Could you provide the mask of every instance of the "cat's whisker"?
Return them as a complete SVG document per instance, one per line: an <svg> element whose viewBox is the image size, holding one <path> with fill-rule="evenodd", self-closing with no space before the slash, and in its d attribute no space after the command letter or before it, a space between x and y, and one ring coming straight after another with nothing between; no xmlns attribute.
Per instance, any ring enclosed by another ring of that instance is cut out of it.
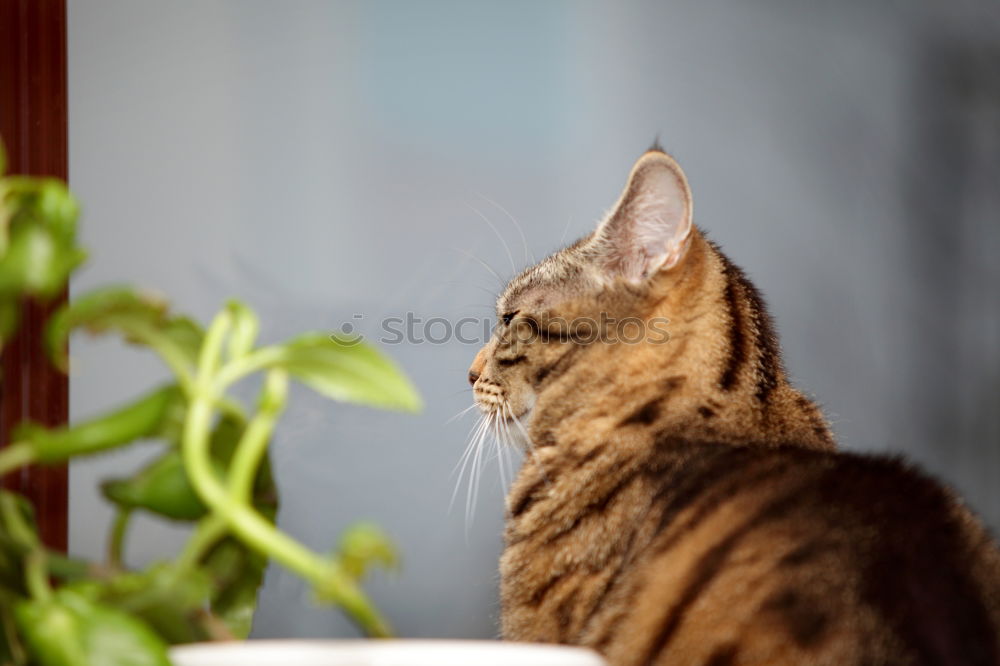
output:
<svg viewBox="0 0 1000 666"><path fill-rule="evenodd" d="M501 442L505 450L511 445L510 434L508 427L509 409L507 403L502 403L500 407L500 417L498 421L501 438Z"/></svg>
<svg viewBox="0 0 1000 666"><path fill-rule="evenodd" d="M450 475L451 477L458 476L449 507L449 512L451 509L459 488L476 441L475 434L482 426L484 417L480 416L470 430L469 437L469 441Z"/></svg>
<svg viewBox="0 0 1000 666"><path fill-rule="evenodd" d="M472 468L471 481L467 497L466 518L466 528L470 527L473 521L474 515L473 510L477 503L482 470L485 459L486 440L489 436L497 413L492 412L487 415L484 428L479 433Z"/></svg>
<svg viewBox="0 0 1000 666"><path fill-rule="evenodd" d="M463 481L466 480L466 531L471 527L479 494L484 466L496 461L501 489L505 497L515 474L511 448L518 446L521 435L528 441L524 427L514 416L512 408L506 401L502 401L491 411L480 415L470 431L469 440L451 476L458 475L449 503L449 513L453 507ZM479 405L473 405L464 409L449 420L453 421Z"/></svg>
<svg viewBox="0 0 1000 666"><path fill-rule="evenodd" d="M493 435L493 444L495 451L500 482L502 492L506 492L507 483L506 468L504 464L503 454L506 448L503 440L504 426L505 420L502 415L502 409L497 412L498 416L495 420Z"/></svg>
<svg viewBox="0 0 1000 666"><path fill-rule="evenodd" d="M517 272L516 264L509 246L506 241L495 226L484 213L470 204L467 204L472 210L482 218L495 234L501 242L507 254L511 264L512 271L516 274Z"/></svg>
<svg viewBox="0 0 1000 666"><path fill-rule="evenodd" d="M466 471L476 449L479 438L479 434L486 426L486 415L481 415L477 420L470 432L469 441L465 448L461 457L452 472L452 477L457 473L458 477L449 504L449 513L452 509ZM471 481L471 470L469 480Z"/></svg>
<svg viewBox="0 0 1000 666"><path fill-rule="evenodd" d="M508 426L507 424L510 446L511 449L517 448L518 444L516 434L510 430L510 422L512 422L520 428L520 424L517 421L513 413L513 409L507 404Z"/></svg>
<svg viewBox="0 0 1000 666"><path fill-rule="evenodd" d="M465 281L443 281L441 284L451 287L464 287L469 286L490 295L494 301L496 297L496 291L488 287L478 284L471 283L467 280ZM457 306L463 309L472 308L486 309L492 311L496 308L492 305L481 303L468 303Z"/></svg>
<svg viewBox="0 0 1000 666"><path fill-rule="evenodd" d="M506 284L505 280L501 277L497 271L492 268L489 264L479 257L471 252L458 247L453 246L452 249L463 254L472 259L480 264L499 281L501 285ZM487 290L492 295L496 296ZM486 288L480 287L482 289Z"/></svg>
<svg viewBox="0 0 1000 666"><path fill-rule="evenodd" d="M465 479L466 487L465 526L467 531L471 523L471 517L470 513L472 486L474 475L474 470L478 453L481 432L485 426L486 419L485 414L479 421L475 430L471 437L467 450L469 454L463 466L455 491L456 495L463 479Z"/></svg>
<svg viewBox="0 0 1000 666"><path fill-rule="evenodd" d="M504 440L502 448L502 457L501 464L505 469L507 473L507 478L512 480L514 477L513 463L511 459L511 450L514 446L514 440L510 430L509 419L512 414L511 409L507 403L503 403L504 416L501 420L504 436ZM506 481L503 487L505 497L508 490L508 484Z"/></svg>
<svg viewBox="0 0 1000 666"><path fill-rule="evenodd" d="M533 253L531 253L522 227L519 223L509 211L499 203L484 195L477 192L479 196L497 208L509 218L521 237L524 249L525 259L533 264L537 262L534 257Z"/></svg>
<svg viewBox="0 0 1000 666"><path fill-rule="evenodd" d="M445 426L449 424L468 413L468 412L477 407L478 406L474 403L467 407L456 414L450 418L445 422Z"/></svg>
<svg viewBox="0 0 1000 666"><path fill-rule="evenodd" d="M473 511L478 495L478 486L485 442L491 424L492 414L485 414L480 428L476 431L467 489L466 506L466 529L470 527L474 519Z"/></svg>
<svg viewBox="0 0 1000 666"><path fill-rule="evenodd" d="M500 416L497 420L497 465L500 469L500 489L506 496L507 492L507 479L509 479L511 473L509 468L510 460L510 433L507 429L507 404L505 403L500 406Z"/></svg>
<svg viewBox="0 0 1000 666"><path fill-rule="evenodd" d="M457 471L459 485L462 481L462 477L465 473L465 468L476 442L476 435L483 426L483 421L485 417L480 416L469 432L469 443L465 445L465 449L455 465L455 469L451 471L453 477Z"/></svg>

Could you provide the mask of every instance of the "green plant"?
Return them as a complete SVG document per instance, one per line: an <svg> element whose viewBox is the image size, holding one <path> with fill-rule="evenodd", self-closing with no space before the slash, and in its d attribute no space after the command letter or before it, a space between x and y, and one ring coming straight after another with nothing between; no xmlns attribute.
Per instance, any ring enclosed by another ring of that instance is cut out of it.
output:
<svg viewBox="0 0 1000 666"><path fill-rule="evenodd" d="M72 332L113 333L155 352L172 372L173 381L108 414L80 424L50 430L31 422L20 425L0 454L0 475L27 464L54 464L151 439L162 441L160 457L130 477L105 481L101 492L117 508L104 563L86 562L47 550L39 541L28 501L10 492L0 490L0 664L165 664L167 644L247 635L266 563L272 559L307 580L319 601L336 604L370 636L389 636L389 626L358 584L372 564L395 565L397 553L377 526L363 523L349 528L331 554L315 553L276 527L277 493L268 458L268 443L287 402L289 381L297 381L334 400L407 411L420 409L419 396L393 363L359 340L320 333L305 334L280 344L257 346L258 319L251 309L235 301L226 304L205 330L190 318L173 314L160 297L119 285L93 291L60 308L50 320L43 343L54 364L67 370L66 341ZM45 301L59 293L85 253L76 245L75 222L79 206L62 183L55 180L0 176L0 340L7 340L16 327L19 305L25 297ZM136 571L125 568L122 551L131 516L138 510L193 524L191 536L177 558ZM260 378L259 398L249 412L231 393L234 385L253 376Z"/></svg>

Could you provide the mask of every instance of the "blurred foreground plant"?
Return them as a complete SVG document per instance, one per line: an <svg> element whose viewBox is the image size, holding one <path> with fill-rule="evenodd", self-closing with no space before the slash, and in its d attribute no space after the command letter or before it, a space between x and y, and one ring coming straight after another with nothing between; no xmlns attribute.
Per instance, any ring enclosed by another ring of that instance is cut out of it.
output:
<svg viewBox="0 0 1000 666"><path fill-rule="evenodd" d="M96 565L47 550L39 541L28 501L0 489L0 664L167 664L167 644L247 636L266 564L271 558L308 581L318 601L336 604L370 636L389 636L389 626L361 589L359 581L372 564L395 566L397 556L391 543L376 526L362 523L346 530L335 552L317 554L274 526L278 498L268 459L268 445L287 400L289 381L298 381L330 399L414 412L421 404L411 384L388 359L361 341L319 333L304 334L281 344L257 346L258 317L242 303L230 302L205 329L187 317L172 314L162 299L129 287L109 287L83 295L59 310L49 322L43 343L54 364L66 371L66 340L74 330L115 334L158 354L175 379L109 414L69 427L50 429L31 423L21 424L0 454L0 476L27 464L56 464L154 438L164 443L159 457L128 478L105 481L101 490L118 509L108 540L107 561ZM62 183L49 179L0 177L0 344L14 332L22 299L48 300L60 292L86 254L76 245L75 227L78 205ZM134 572L125 568L122 550L131 517L136 510L194 524L190 538L176 558ZM251 412L230 394L235 384L255 375L260 377L260 394Z"/></svg>

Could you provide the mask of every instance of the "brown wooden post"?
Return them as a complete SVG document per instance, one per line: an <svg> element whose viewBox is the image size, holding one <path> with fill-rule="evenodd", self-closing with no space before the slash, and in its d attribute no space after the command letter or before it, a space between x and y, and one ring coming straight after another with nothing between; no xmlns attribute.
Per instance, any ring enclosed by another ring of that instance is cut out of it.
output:
<svg viewBox="0 0 1000 666"><path fill-rule="evenodd" d="M67 113L66 14L65 0L0 0L0 137L5 142L9 173L67 178ZM9 443L11 430L18 422L29 419L49 426L66 423L68 412L68 380L50 365L41 348L40 341L47 315L58 303L42 306L36 303L25 303L22 308L20 332L3 348L0 383L0 444ZM4 486L22 493L33 502L42 538L51 547L65 551L67 538L67 468L62 467L26 468L3 479Z"/></svg>

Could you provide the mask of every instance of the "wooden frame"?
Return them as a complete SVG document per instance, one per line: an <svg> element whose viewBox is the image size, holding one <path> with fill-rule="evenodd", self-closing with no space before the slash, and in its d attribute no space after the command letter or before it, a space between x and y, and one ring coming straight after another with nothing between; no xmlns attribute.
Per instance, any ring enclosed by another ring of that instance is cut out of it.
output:
<svg viewBox="0 0 1000 666"><path fill-rule="evenodd" d="M67 179L67 88L65 0L0 0L0 134L6 146L9 172ZM28 419L51 426L65 423L68 415L68 378L50 365L41 347L41 334L49 313L64 297L51 304L26 303L22 306L20 331L5 346L2 357L2 376L0 380L0 443L9 443L12 426ZM21 492L33 502L42 540L51 547L65 551L67 539L67 470L65 466L26 468L3 479L3 486Z"/></svg>

